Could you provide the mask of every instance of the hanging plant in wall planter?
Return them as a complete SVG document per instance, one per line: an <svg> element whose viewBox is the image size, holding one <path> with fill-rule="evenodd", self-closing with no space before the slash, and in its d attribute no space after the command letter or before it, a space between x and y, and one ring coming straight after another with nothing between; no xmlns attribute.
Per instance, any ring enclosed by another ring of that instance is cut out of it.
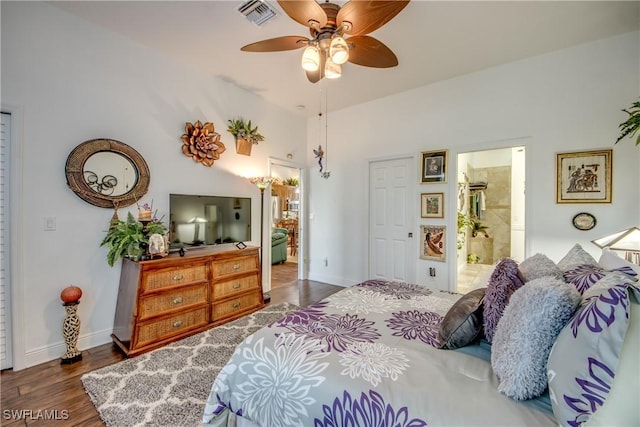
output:
<svg viewBox="0 0 640 427"><path fill-rule="evenodd" d="M252 146L264 140L264 136L259 133L257 126L253 127L252 126L251 120L246 122L241 118L238 119L228 120L229 124L227 130L236 138L236 152L239 154L250 156L251 152Z"/></svg>

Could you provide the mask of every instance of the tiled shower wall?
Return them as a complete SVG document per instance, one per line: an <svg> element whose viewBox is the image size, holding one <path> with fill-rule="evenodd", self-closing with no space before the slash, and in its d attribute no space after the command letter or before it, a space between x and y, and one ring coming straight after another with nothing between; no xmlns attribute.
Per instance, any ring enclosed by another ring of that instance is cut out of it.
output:
<svg viewBox="0 0 640 427"><path fill-rule="evenodd" d="M487 182L487 189L483 191L485 192L486 211L484 211L484 219L479 220L482 224L488 227L487 233L493 240L493 254L478 254L481 258L480 262L484 264L492 264L502 258L510 256L511 252L510 242L511 224L511 166L501 166L499 167L475 168L468 168L470 182ZM468 250L471 251L468 241ZM474 245L475 248L482 245Z"/></svg>

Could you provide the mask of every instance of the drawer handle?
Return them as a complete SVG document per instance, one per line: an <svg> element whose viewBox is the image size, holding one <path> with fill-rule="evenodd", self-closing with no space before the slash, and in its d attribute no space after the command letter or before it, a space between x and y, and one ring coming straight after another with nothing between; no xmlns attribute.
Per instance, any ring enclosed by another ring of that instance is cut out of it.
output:
<svg viewBox="0 0 640 427"><path fill-rule="evenodd" d="M173 300L173 304L181 304L183 302L183 298L180 296L178 297L177 297Z"/></svg>
<svg viewBox="0 0 640 427"><path fill-rule="evenodd" d="M174 281L178 281L183 279L184 277L184 276L180 274L177 274L172 277L172 278Z"/></svg>
<svg viewBox="0 0 640 427"><path fill-rule="evenodd" d="M236 270L240 268L241 266L241 265L236 263L236 264L233 265L233 269Z"/></svg>
<svg viewBox="0 0 640 427"><path fill-rule="evenodd" d="M177 320L179 321L175 321L172 326L175 328L177 328L181 326L182 326L183 322L182 320Z"/></svg>
<svg viewBox="0 0 640 427"><path fill-rule="evenodd" d="M232 307L235 309L239 308L241 305L241 303L240 302L237 302L233 303Z"/></svg>
<svg viewBox="0 0 640 427"><path fill-rule="evenodd" d="M237 283L233 285L233 289L239 289L241 287L241 283Z"/></svg>

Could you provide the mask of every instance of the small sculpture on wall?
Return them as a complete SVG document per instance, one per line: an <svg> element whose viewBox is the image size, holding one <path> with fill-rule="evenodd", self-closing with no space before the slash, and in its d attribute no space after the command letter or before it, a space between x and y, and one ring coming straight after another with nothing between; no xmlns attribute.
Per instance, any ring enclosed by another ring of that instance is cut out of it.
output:
<svg viewBox="0 0 640 427"><path fill-rule="evenodd" d="M221 154L227 149L220 139L220 134L214 131L214 125L210 121L203 124L199 120L194 123L186 122L185 127L185 133L181 138L183 142L182 150L185 155L190 157L195 161L201 163L206 166L212 166L215 161L219 159Z"/></svg>

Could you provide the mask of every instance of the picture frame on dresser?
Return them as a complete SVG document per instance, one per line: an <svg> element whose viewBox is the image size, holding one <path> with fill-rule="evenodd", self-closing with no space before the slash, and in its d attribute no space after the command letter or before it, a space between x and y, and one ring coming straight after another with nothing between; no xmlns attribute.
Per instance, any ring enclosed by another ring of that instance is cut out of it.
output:
<svg viewBox="0 0 640 427"><path fill-rule="evenodd" d="M612 203L612 158L613 150L609 149L556 153L556 203Z"/></svg>

